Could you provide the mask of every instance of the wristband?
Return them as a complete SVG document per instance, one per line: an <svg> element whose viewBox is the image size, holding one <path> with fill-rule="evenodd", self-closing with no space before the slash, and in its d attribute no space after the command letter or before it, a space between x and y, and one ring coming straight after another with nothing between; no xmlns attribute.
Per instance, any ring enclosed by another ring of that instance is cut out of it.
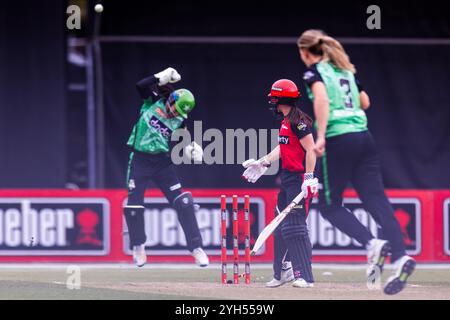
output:
<svg viewBox="0 0 450 320"><path fill-rule="evenodd" d="M314 177L314 173L305 173L304 176L304 180L306 180L313 179Z"/></svg>

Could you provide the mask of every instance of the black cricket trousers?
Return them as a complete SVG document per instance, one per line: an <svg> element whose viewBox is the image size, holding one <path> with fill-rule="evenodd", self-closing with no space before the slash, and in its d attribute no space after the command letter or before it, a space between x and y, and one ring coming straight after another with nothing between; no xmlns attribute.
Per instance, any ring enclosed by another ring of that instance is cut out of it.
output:
<svg viewBox="0 0 450 320"><path fill-rule="evenodd" d="M366 227L364 227L354 215L342 205L344 189L351 183L358 194L364 207L382 229L383 237L390 242L392 249L391 262L406 254L401 229L394 215L394 211L385 194L382 179L379 157L374 140L369 131L358 132L340 135L326 139L326 152L319 162L319 179L323 187L319 194L319 208L322 215L341 231L365 245L373 236Z"/></svg>

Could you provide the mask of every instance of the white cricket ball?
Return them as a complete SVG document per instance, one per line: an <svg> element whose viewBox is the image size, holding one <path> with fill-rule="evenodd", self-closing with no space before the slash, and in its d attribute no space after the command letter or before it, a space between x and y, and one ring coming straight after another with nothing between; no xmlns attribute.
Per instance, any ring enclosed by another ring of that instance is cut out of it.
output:
<svg viewBox="0 0 450 320"><path fill-rule="evenodd" d="M99 13L103 12L103 6L101 4L97 4L96 6L95 4L95 10L98 14Z"/></svg>

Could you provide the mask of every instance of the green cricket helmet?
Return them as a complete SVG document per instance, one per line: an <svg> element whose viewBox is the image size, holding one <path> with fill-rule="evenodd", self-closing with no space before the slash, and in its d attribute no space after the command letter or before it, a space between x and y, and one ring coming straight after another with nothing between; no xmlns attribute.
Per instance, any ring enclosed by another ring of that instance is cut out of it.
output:
<svg viewBox="0 0 450 320"><path fill-rule="evenodd" d="M194 109L195 105L195 99L193 95L189 90L185 89L177 89L171 93L168 99L169 106L175 104L175 108L178 113L184 118L186 119L188 114L189 113Z"/></svg>

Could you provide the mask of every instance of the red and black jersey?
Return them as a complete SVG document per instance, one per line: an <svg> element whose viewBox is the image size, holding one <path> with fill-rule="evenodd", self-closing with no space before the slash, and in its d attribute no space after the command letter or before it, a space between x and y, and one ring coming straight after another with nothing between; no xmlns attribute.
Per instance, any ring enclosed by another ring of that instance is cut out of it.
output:
<svg viewBox="0 0 450 320"><path fill-rule="evenodd" d="M301 122L296 126L292 125L287 117L282 122L279 134L280 155L281 155L282 168L291 172L298 172L305 173L305 151L301 144L299 140L311 133L311 129L305 122Z"/></svg>

